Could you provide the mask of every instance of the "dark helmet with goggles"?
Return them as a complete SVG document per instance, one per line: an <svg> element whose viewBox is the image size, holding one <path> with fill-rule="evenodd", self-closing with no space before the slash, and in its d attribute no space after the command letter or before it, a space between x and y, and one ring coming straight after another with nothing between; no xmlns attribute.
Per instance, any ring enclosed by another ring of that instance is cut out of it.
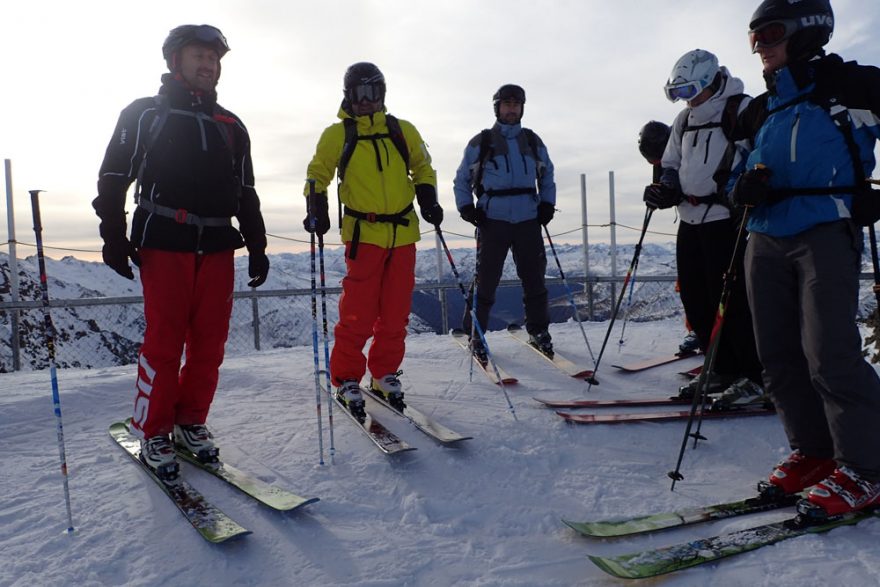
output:
<svg viewBox="0 0 880 587"><path fill-rule="evenodd" d="M377 66L368 62L358 62L348 67L344 75L344 97L350 103L355 104L363 101L374 102L384 102L386 88L384 76Z"/></svg>
<svg viewBox="0 0 880 587"><path fill-rule="evenodd" d="M192 44L200 44L210 47L216 51L220 59L230 50L226 38L218 28L204 24L202 25L183 25L176 27L170 31L162 46L162 52L169 70L174 71L176 65L175 57L183 47Z"/></svg>
<svg viewBox="0 0 880 587"><path fill-rule="evenodd" d="M764 0L756 10L750 19L749 41L753 52L760 48L772 47L788 40L787 53L789 61L807 59L821 52L832 36L834 25L834 15L829 0L801 0L797 2L786 0Z"/></svg>

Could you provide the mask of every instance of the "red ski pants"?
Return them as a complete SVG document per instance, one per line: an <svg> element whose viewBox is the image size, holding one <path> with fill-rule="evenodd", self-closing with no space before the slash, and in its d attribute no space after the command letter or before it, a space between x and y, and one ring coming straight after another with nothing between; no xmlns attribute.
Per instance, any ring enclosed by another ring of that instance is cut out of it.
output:
<svg viewBox="0 0 880 587"><path fill-rule="evenodd" d="M346 261L347 273L342 282L343 291L339 303L339 320L334 330L335 340L330 362L333 385L338 386L346 379L360 380L368 367L371 374L377 378L397 371L404 357L406 329L409 319L413 287L416 252L415 244L389 249L360 242L356 259L352 260L348 257L350 243L346 243ZM365 342L372 336L368 359L363 353Z"/></svg>
<svg viewBox="0 0 880 587"><path fill-rule="evenodd" d="M140 273L144 296L145 334L139 357L137 391L131 429L138 436L147 438L172 432L174 424L201 424L205 422L217 386L219 367L222 363L232 309L233 275L233 250L207 254L185 253L142 248ZM181 359L185 349L185 364L181 369Z"/></svg>

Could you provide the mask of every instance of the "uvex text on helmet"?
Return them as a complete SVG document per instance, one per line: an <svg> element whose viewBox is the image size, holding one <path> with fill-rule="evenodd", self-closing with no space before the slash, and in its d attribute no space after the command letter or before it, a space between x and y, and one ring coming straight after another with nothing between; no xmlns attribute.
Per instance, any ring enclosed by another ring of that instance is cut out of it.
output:
<svg viewBox="0 0 880 587"><path fill-rule="evenodd" d="M184 46L195 43L201 44L213 48L221 59L230 50L226 38L218 28L206 24L201 25L183 25L176 27L170 31L162 46L162 52L169 70L173 71L175 67L175 56Z"/></svg>
<svg viewBox="0 0 880 587"><path fill-rule="evenodd" d="M794 2L787 0L764 0L752 15L749 26L749 41L753 52L762 47L771 47L788 40L786 51L789 61L808 59L819 53L828 42L833 34L834 22L833 12L829 0L801 0Z"/></svg>
<svg viewBox="0 0 880 587"><path fill-rule="evenodd" d="M695 49L684 54L675 64L664 88L666 97L673 102L680 100L691 101L714 81L720 70L718 59L715 55L708 51L700 49Z"/></svg>
<svg viewBox="0 0 880 587"><path fill-rule="evenodd" d="M640 131L638 140L639 150L643 157L651 164L657 164L661 160L667 144L670 134L670 127L664 123L652 120L645 124Z"/></svg>
<svg viewBox="0 0 880 587"><path fill-rule="evenodd" d="M514 84L505 84L498 89L493 96L493 105L496 119L499 115L500 102L507 100L514 100L524 105L526 101L525 91L521 86Z"/></svg>
<svg viewBox="0 0 880 587"><path fill-rule="evenodd" d="M377 66L368 62L359 62L349 66L344 75L344 96L350 103L358 103L363 100L384 102L386 88L384 76Z"/></svg>

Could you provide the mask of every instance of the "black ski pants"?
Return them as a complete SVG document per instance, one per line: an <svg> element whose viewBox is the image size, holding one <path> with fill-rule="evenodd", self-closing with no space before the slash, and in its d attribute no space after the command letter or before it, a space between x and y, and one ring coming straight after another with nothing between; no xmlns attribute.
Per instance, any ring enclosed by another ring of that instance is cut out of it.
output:
<svg viewBox="0 0 880 587"><path fill-rule="evenodd" d="M752 308L759 355L764 365L764 381L782 421L791 447L811 456L832 458L872 481L880 481L880 379L862 355L862 340L856 322L863 241L862 231L847 219L819 225L791 237L772 237L758 233L751 233L745 256L748 295Z"/></svg>
<svg viewBox="0 0 880 587"><path fill-rule="evenodd" d="M545 285L546 257L540 222L536 219L518 223L488 219L479 229L478 257L476 314L481 328L485 331L491 309L495 301L496 290L501 278L508 250L512 250L518 277L522 283L526 330L531 334L536 334L547 330L549 324L548 295ZM464 331L471 332L471 317L466 310L463 322Z"/></svg>
<svg viewBox="0 0 880 587"><path fill-rule="evenodd" d="M676 246L677 268L680 287L680 295L687 319L699 339L701 350L705 352L708 348L716 319L726 273L735 248L738 226L733 219L723 219L707 223L694 225L682 222L679 227ZM721 338L714 365L715 373L732 378L747 377L760 384L762 367L758 358L754 333L746 293L743 264L744 248L741 244L735 264L736 277L733 282L724 317Z"/></svg>

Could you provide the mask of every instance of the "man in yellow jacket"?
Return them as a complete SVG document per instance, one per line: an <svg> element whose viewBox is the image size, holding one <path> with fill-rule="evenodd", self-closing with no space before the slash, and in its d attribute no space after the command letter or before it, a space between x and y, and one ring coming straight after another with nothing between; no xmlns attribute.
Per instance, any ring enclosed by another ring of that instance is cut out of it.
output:
<svg viewBox="0 0 880 587"><path fill-rule="evenodd" d="M368 367L371 374L371 388L394 405L404 406L398 369L404 357L406 332L414 283L415 244L420 238L419 221L412 202L416 198L423 220L438 227L443 220L443 211L437 201L436 177L427 148L415 127L386 113L384 103L386 86L383 74L373 63L360 62L349 66L344 77L344 97L338 116L342 120L324 129L307 172L306 192L308 213L303 223L306 230L323 235L330 229L327 189L334 175L339 177L338 193L343 210L341 230L345 248L347 270L339 303L339 320L334 330L335 342L330 361L331 380L337 391L337 397L356 417L365 418L360 382ZM372 336L368 357L363 354L365 342Z"/></svg>

